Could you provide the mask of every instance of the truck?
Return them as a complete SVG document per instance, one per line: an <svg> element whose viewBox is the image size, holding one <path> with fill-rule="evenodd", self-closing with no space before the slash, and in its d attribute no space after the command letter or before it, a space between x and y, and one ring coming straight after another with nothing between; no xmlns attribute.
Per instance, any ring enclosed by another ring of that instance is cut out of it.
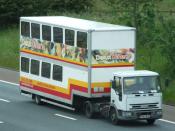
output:
<svg viewBox="0 0 175 131"><path fill-rule="evenodd" d="M132 27L123 26L99 22L62 16L42 16L38 17L21 17L20 20L20 94L31 95L33 100L38 104L44 102L49 103L69 109L74 110L84 110L85 114L88 118L93 118L96 113L100 114L110 119L113 124L117 124L122 120L146 120L150 124L154 124L155 120L162 117L162 96L160 84L159 74L155 72L146 70L135 70L136 40L136 29Z"/></svg>

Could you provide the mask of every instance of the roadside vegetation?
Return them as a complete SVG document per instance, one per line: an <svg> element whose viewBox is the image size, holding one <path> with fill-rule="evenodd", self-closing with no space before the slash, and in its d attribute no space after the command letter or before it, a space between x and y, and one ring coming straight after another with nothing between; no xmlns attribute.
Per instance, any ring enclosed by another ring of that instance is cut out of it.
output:
<svg viewBox="0 0 175 131"><path fill-rule="evenodd" d="M0 27L0 67L10 68L18 70L19 66L19 58L19 34L18 27L12 26L10 25L17 25L19 20L19 16L40 15L61 15L92 20L116 24L124 25L133 26L137 28L137 42L136 49L137 47L136 66L137 69L146 69L155 71L160 73L161 77L161 83L164 95L164 102L170 104L175 104L175 65L174 67L175 59L175 0L135 0L131 1L125 0L91 0L93 1L85 0L75 0L69 1L65 0L64 2L60 0L47 0L43 3L39 0L35 1L31 0L26 1L18 0L1 0L0 5L5 4L2 2L11 1L3 7L4 8L0 7L0 16L1 20L0 22L3 28ZM19 4L23 10L16 10ZM165 85L165 80L169 81L166 87ZM5 10L5 8L9 8L12 10ZM16 8L11 8L13 4ZM42 3L41 5L38 3Z"/></svg>
<svg viewBox="0 0 175 131"><path fill-rule="evenodd" d="M0 32L0 67L10 68L11 69L18 70L19 66L18 68L19 62L19 32L17 27L15 26L11 26L6 29L2 29Z"/></svg>

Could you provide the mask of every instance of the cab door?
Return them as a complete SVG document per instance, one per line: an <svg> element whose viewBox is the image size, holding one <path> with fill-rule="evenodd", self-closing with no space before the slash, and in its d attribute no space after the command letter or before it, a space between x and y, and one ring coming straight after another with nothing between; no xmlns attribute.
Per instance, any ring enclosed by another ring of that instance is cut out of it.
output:
<svg viewBox="0 0 175 131"><path fill-rule="evenodd" d="M121 110L122 110L122 81L121 77L114 76L116 77L113 78L115 79L111 81L111 105L115 107L116 109Z"/></svg>

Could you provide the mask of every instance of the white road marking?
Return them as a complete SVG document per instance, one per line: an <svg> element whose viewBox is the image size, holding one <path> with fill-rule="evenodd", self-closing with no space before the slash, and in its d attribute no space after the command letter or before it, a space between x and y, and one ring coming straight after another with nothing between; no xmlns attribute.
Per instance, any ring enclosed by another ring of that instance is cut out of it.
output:
<svg viewBox="0 0 175 131"><path fill-rule="evenodd" d="M0 124L3 124L5 122L0 121Z"/></svg>
<svg viewBox="0 0 175 131"><path fill-rule="evenodd" d="M72 120L77 120L77 119L63 115L59 114L54 114L57 116L61 117Z"/></svg>
<svg viewBox="0 0 175 131"><path fill-rule="evenodd" d="M59 114L54 114L57 116L65 118L72 120L77 120L77 119L70 117ZM20 85L18 84L7 81L1 80L0 81L1 82L13 85L18 86ZM173 124L175 124L175 122L163 119L158 119L161 121ZM0 101L8 102L8 103L11 101L3 99L0 98ZM0 125L1 124L5 122L0 121Z"/></svg>
<svg viewBox="0 0 175 131"><path fill-rule="evenodd" d="M163 119L158 119L161 121L173 124L175 124L175 122Z"/></svg>
<svg viewBox="0 0 175 131"><path fill-rule="evenodd" d="M9 103L11 101L4 99L0 98L0 102L1 101Z"/></svg>
<svg viewBox="0 0 175 131"><path fill-rule="evenodd" d="M18 84L7 81L1 80L0 81L1 82L13 85L18 86L20 85Z"/></svg>

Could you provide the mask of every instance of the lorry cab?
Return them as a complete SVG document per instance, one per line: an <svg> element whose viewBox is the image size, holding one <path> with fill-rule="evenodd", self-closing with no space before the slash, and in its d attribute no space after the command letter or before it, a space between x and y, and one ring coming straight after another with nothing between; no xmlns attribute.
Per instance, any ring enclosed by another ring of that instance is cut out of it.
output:
<svg viewBox="0 0 175 131"><path fill-rule="evenodd" d="M137 119L143 120L147 120L148 124L152 124L154 123L156 119L158 119L162 117L162 94L160 88L159 74L155 72L143 70L144 71L126 71L118 72L114 73L113 79L111 82L111 92L110 109L110 113L109 113L111 121L115 124L120 120L139 120Z"/></svg>

